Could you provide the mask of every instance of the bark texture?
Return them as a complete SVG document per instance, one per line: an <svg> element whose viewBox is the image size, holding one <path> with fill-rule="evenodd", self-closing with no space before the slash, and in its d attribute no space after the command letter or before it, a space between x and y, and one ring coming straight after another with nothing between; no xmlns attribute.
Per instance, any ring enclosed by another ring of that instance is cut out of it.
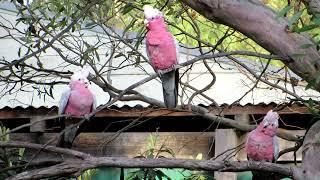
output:
<svg viewBox="0 0 320 180"><path fill-rule="evenodd" d="M283 62L295 73L309 82L314 81L320 70L320 53L317 51L315 43L307 36L303 34L299 34L288 31L288 23L286 19L276 17L276 13L259 1L219 0L180 0L201 14L208 19L215 22L224 24L237 30L252 39L261 46L273 53L282 57L283 57ZM320 91L320 82L315 85L316 90ZM300 48L306 44L313 44L308 48Z"/></svg>
<svg viewBox="0 0 320 180"><path fill-rule="evenodd" d="M302 154L303 172L302 176L305 177L300 179L313 180L319 179L320 175L320 121L317 121L309 130L306 135L304 140Z"/></svg>
<svg viewBox="0 0 320 180"><path fill-rule="evenodd" d="M303 1L306 6L308 10L308 13L312 15L316 18L320 18L320 0L303 0Z"/></svg>
<svg viewBox="0 0 320 180"><path fill-rule="evenodd" d="M30 171L26 171L17 175L13 177L8 178L8 180L15 179L36 179L52 177L57 176L77 176L86 169L102 167L114 167L137 168L162 168L160 167L169 168L182 168L194 170L221 171L239 171L254 170L270 172L275 172L280 173L287 176L293 176L300 171L299 168L265 162L238 162L234 161L230 162L226 161L197 160L183 159L169 159L165 158L155 159L149 159L133 158L135 159L116 157L92 157L82 160L66 161L62 163L52 166L44 168L34 170Z"/></svg>

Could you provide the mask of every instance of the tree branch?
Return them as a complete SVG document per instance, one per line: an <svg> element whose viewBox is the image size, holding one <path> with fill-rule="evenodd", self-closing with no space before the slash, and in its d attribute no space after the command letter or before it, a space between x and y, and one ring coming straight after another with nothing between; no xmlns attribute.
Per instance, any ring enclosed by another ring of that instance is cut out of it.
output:
<svg viewBox="0 0 320 180"><path fill-rule="evenodd" d="M288 176L292 176L294 177L302 172L298 167L277 164L265 162L243 161L245 162L227 161L197 160L185 159L177 159L161 158L157 159L135 158L134 159L121 157L95 157L73 150L65 149L51 146L47 146L43 148L54 153L62 153L83 158L78 159L67 160L62 163L44 168L24 172L12 177L8 178L8 180L15 179L35 179L46 178L63 175L68 176L82 172L88 169L103 167L113 167L136 168L181 168L193 170L220 171L236 172L252 170L260 171L273 172L279 173ZM36 149L42 148L42 145L30 143L10 141L8 142L0 142L0 147L20 147Z"/></svg>
<svg viewBox="0 0 320 180"><path fill-rule="evenodd" d="M204 16L211 21L224 24L233 28L244 34L269 51L282 57L282 61L295 73L309 82L312 83L316 78L320 69L320 53L317 51L316 46L310 39L310 38L302 34L293 33L286 31L288 24L287 20L281 18L277 18L276 14L259 1L240 1L226 0L222 1L214 0L181 0L186 4ZM320 91L320 82L316 82L315 87L316 90ZM312 46L305 48L300 48L307 44ZM303 58L300 57L296 54L303 54Z"/></svg>

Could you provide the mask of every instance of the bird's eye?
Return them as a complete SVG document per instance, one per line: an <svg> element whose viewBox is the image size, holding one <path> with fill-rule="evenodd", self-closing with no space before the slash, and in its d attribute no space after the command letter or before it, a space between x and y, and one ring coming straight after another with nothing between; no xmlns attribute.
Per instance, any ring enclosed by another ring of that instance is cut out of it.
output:
<svg viewBox="0 0 320 180"><path fill-rule="evenodd" d="M274 125L275 124L271 124L272 128Z"/></svg>

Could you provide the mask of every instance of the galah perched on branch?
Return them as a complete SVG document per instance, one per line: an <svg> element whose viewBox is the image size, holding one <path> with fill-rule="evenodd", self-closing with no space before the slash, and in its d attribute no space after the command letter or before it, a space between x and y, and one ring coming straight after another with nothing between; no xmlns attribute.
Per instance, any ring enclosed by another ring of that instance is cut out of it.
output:
<svg viewBox="0 0 320 180"><path fill-rule="evenodd" d="M277 159L279 154L279 146L276 134L278 127L278 122L279 116L277 112L273 112L271 109L266 115L263 120L258 126L258 127L249 133L247 139L245 146L245 148L247 155L249 161L259 161L272 162L276 162ZM263 179L267 178L268 180L268 174L264 173L261 173L253 172L253 179Z"/></svg>
<svg viewBox="0 0 320 180"><path fill-rule="evenodd" d="M96 107L96 101L94 96L90 90L88 88L89 82L87 78L89 74L89 70L84 68L79 71L75 72L74 73L71 77L71 80L69 84L69 88L63 93L60 100L59 109L59 114L68 114L74 116L83 116L92 112Z"/></svg>
<svg viewBox="0 0 320 180"><path fill-rule="evenodd" d="M88 88L89 82L87 78L89 74L89 70L84 68L76 72L71 76L71 80L69 84L69 88L65 91L63 93L61 97L59 107L59 112L58 110L59 115L64 114L75 116L83 116L87 115L96 109L96 100L93 94ZM61 137L58 143L58 146L71 148L73 142L76 137L79 133L84 124L83 124L78 127L74 127L70 126L66 129L64 134Z"/></svg>
<svg viewBox="0 0 320 180"><path fill-rule="evenodd" d="M153 8L148 5L143 6L145 18L145 23L148 30L146 37L146 48L151 64L156 72L158 73L160 78L162 82L164 102L167 108L175 108L177 104L178 98L178 87L179 75L177 67L178 61L178 43L174 37L167 29L162 13L157 9ZM175 70L165 73L163 71L173 68Z"/></svg>

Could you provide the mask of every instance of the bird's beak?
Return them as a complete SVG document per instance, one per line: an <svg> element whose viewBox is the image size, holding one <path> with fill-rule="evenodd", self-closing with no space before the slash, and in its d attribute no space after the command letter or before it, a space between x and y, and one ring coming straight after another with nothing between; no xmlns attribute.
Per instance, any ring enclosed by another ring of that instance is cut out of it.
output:
<svg viewBox="0 0 320 180"><path fill-rule="evenodd" d="M144 23L147 27L149 22L147 19L144 19Z"/></svg>

